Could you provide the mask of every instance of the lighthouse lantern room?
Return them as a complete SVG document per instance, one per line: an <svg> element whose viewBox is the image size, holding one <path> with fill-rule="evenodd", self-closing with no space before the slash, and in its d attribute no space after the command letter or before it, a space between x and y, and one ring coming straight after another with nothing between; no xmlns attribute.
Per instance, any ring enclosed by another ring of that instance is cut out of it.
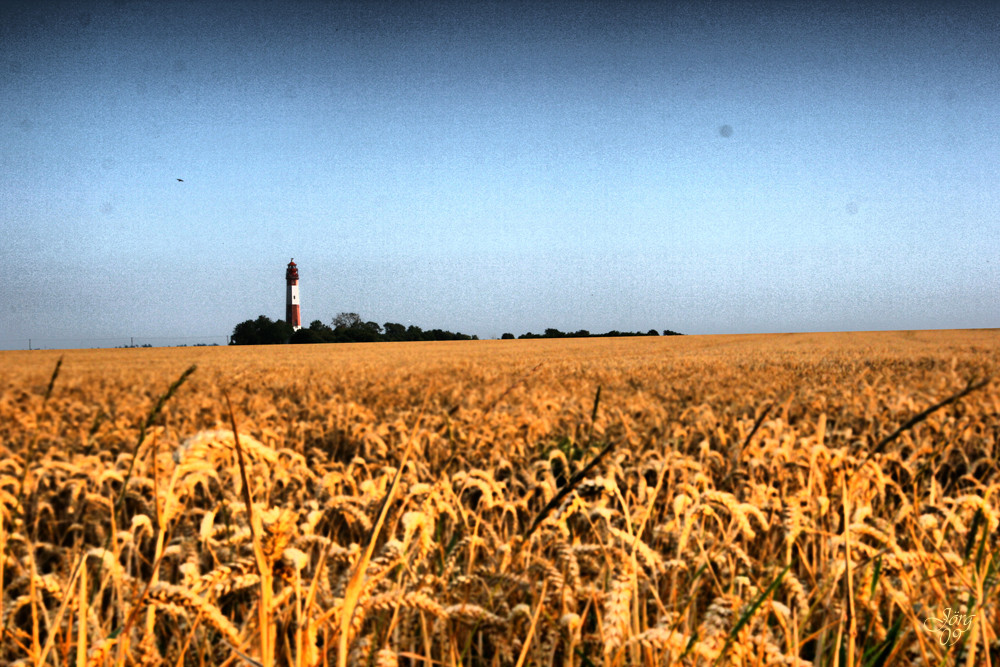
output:
<svg viewBox="0 0 1000 667"><path fill-rule="evenodd" d="M301 323L298 280L298 270L293 258L286 267L286 320L292 327L296 331L301 329Z"/></svg>

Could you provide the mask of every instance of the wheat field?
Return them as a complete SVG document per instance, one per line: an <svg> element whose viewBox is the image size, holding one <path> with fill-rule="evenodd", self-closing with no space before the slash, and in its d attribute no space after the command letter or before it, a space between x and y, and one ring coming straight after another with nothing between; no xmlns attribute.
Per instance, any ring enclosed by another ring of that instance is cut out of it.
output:
<svg viewBox="0 0 1000 667"><path fill-rule="evenodd" d="M1000 459L1000 330L978 330L250 347L0 352L0 581L3 631L0 665L835 665L1000 665L1000 613L997 602Z"/></svg>

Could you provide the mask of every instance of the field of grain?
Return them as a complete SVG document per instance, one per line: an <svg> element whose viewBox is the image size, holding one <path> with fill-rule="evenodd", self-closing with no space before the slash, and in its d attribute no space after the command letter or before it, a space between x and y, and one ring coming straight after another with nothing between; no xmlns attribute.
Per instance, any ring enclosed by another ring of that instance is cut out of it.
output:
<svg viewBox="0 0 1000 667"><path fill-rule="evenodd" d="M295 346L0 352L0 514L1 664L115 665L970 665L1000 665L1000 612L997 607L1000 512L1000 330Z"/></svg>

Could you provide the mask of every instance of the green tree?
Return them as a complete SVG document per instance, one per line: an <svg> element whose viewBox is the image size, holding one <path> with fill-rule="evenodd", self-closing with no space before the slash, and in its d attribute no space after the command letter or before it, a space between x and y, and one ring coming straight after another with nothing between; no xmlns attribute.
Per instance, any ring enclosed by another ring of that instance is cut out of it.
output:
<svg viewBox="0 0 1000 667"><path fill-rule="evenodd" d="M386 341L401 341L406 340L406 327L402 324L390 322L386 322L383 326L384 332L383 336Z"/></svg>
<svg viewBox="0 0 1000 667"><path fill-rule="evenodd" d="M382 334L382 328L378 323L371 321L366 322L360 322L349 329L352 339L357 342L375 342L379 340Z"/></svg>
<svg viewBox="0 0 1000 667"><path fill-rule="evenodd" d="M334 330L341 329L349 329L358 325L363 321L357 313L349 312L340 312L333 320L331 324Z"/></svg>
<svg viewBox="0 0 1000 667"><path fill-rule="evenodd" d="M319 320L311 322L308 329L316 333L321 340L321 342L333 342L335 337L334 330L329 326Z"/></svg>
<svg viewBox="0 0 1000 667"><path fill-rule="evenodd" d="M311 327L306 328L302 328L292 334L289 342L293 344L315 344L327 342L319 332Z"/></svg>
<svg viewBox="0 0 1000 667"><path fill-rule="evenodd" d="M280 344L288 342L293 332L292 326L282 320L272 321L265 315L261 315L255 320L249 320L239 323L234 329L230 344L241 345Z"/></svg>

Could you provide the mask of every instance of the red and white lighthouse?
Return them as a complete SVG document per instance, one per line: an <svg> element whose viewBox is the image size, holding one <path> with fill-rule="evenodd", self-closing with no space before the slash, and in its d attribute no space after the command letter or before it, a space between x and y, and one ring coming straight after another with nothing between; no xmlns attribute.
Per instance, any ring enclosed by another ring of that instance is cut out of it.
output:
<svg viewBox="0 0 1000 667"><path fill-rule="evenodd" d="M296 265L292 259L287 266L286 273L286 282L287 286L286 295L286 322L292 325L294 331L301 329L301 323L298 280L298 270Z"/></svg>

